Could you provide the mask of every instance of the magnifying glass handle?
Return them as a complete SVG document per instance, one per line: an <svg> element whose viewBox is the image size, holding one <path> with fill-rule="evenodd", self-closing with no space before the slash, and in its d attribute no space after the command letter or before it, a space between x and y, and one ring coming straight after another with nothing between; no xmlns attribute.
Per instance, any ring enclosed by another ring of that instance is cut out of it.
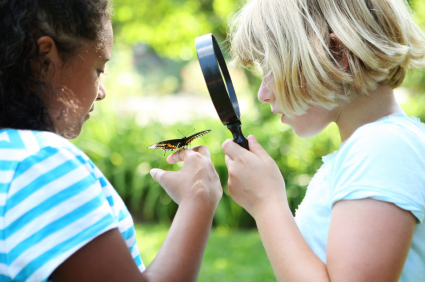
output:
<svg viewBox="0 0 425 282"><path fill-rule="evenodd" d="M233 141L241 146L246 149L249 150L248 141L244 136L241 129L241 122L240 121L230 124L227 125L227 128L232 132L233 136Z"/></svg>

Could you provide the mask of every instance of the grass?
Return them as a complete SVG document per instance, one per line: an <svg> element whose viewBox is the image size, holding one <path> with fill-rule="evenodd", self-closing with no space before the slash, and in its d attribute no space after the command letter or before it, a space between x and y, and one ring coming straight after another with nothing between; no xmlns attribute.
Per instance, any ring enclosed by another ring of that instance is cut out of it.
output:
<svg viewBox="0 0 425 282"><path fill-rule="evenodd" d="M219 227L212 230L204 256L198 281L203 282L225 282L229 281L260 282L276 281L270 264L267 257L257 230L250 230L246 231L240 230L233 230L223 227ZM146 266L152 261L159 249L167 234L169 226L163 225L155 225L135 224L137 240L142 259Z"/></svg>

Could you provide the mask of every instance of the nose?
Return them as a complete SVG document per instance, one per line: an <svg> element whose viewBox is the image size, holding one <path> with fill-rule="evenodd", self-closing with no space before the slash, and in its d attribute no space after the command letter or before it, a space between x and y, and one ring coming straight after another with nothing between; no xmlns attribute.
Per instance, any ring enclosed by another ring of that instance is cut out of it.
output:
<svg viewBox="0 0 425 282"><path fill-rule="evenodd" d="M274 98L274 94L273 93L267 86L263 78L260 88L258 92L258 98L260 102L265 103L272 103Z"/></svg>
<svg viewBox="0 0 425 282"><path fill-rule="evenodd" d="M106 96L106 89L103 84L102 81L100 81L98 94L96 100L96 101L100 101L104 99Z"/></svg>

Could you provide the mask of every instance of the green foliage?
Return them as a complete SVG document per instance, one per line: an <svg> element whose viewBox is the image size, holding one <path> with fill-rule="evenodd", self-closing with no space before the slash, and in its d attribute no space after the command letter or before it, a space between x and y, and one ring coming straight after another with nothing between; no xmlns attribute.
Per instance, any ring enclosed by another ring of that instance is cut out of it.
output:
<svg viewBox="0 0 425 282"><path fill-rule="evenodd" d="M119 41L125 44L133 44L140 42L147 44L156 50L156 52L162 56L173 58L185 57L182 53L189 48L194 54L195 50L193 44L196 37L212 32L222 41L225 37L228 17L241 4L236 1L222 0L150 0L146 1L126 0L114 0L115 14L113 18L113 27Z"/></svg>
<svg viewBox="0 0 425 282"><path fill-rule="evenodd" d="M117 40L121 44L132 45L138 42L141 42L150 46L162 56L173 58L175 59L185 57L182 53L187 52L187 47L194 53L193 39L207 33L214 33L221 43L226 37L227 27L228 21L234 14L247 1L237 0L148 0L144 1L132 0L113 0L115 12L113 19L113 25ZM407 0L407 3L414 9L416 16L416 21L425 26L425 2L422 0Z"/></svg>
<svg viewBox="0 0 425 282"><path fill-rule="evenodd" d="M152 123L141 126L137 124L134 116L118 115L114 108L115 102L108 104L105 99L96 110L91 119L85 124L82 135L74 141L96 164L109 180L121 196L136 220L170 222L177 208L162 188L150 177L149 170L156 167L166 170L179 170L181 164L171 165L167 163L163 151L146 149L149 145L167 139L179 138L178 130L184 133L190 133L195 127L197 131L211 129L213 132L193 141L193 145L206 145L211 152L213 162L220 177L225 192L215 214L214 222L215 226L242 227L254 227L255 223L248 213L235 203L228 194L227 183L228 176L221 145L227 139L231 138L230 132L220 123L218 118L196 119L190 124L179 123L171 125ZM306 139L297 137L289 126L282 125L276 115L271 115L269 105L259 105L260 114L250 113L242 113L243 131L245 135L253 134L277 164L284 176L290 207L293 213L303 199L308 182L322 163L321 157L332 152L338 148L340 142L337 127L333 124L317 136ZM413 84L410 89L415 94L402 105L408 115L413 115L425 120L425 96L422 90ZM407 86L418 77L409 77L405 85Z"/></svg>
<svg viewBox="0 0 425 282"><path fill-rule="evenodd" d="M205 252L202 263L198 279L199 282L219 282L226 281L263 282L276 281L265 251L262 244L260 236L256 230L244 231L231 230L224 227L220 227L212 230ZM149 265L157 253L166 236L169 226L165 225L148 225L136 224L136 239L139 245L139 250L145 265Z"/></svg>
<svg viewBox="0 0 425 282"><path fill-rule="evenodd" d="M422 0L410 0L409 2L415 13L415 18L417 22L423 26L425 25L425 2Z"/></svg>
<svg viewBox="0 0 425 282"><path fill-rule="evenodd" d="M165 75L174 75L180 71L170 68L171 64L165 64L162 69L149 66L137 74L131 63L134 58L130 44L138 42L146 43L159 54L171 58L189 58L183 53L194 48L193 38L212 31L221 43L225 37L227 17L241 4L237 1L217 0L186 1L178 0L158 0L152 1L114 0L115 14L113 22L116 39L115 50L107 70L109 82L106 86L110 97L100 103L92 117L85 125L81 136L74 141L92 159L113 185L121 196L136 220L162 222L170 222L174 216L177 206L157 183L150 177L149 170L156 167L166 170L179 170L181 165L168 165L162 151L146 149L149 145L167 139L179 138L178 130L187 134L194 128L199 131L211 128L212 133L196 140L192 145L206 145L212 153L212 160L220 177L225 192L214 217L214 225L224 227L254 227L255 223L248 213L235 203L228 194L227 183L227 172L221 147L222 143L231 136L230 132L219 122L218 118L194 118L190 124L178 123L170 125L151 122L143 125L138 124L135 115L125 114L116 108L120 100L143 95L157 96L166 91L160 90L171 86ZM253 134L278 165L285 179L289 205L294 213L304 196L307 184L321 164L321 157L332 152L338 148L340 141L336 126L332 125L316 137L305 139L297 137L288 126L282 125L275 115L271 115L269 105L259 106L255 96L261 80L250 72L245 71L249 88L237 93L248 100L252 107L247 111L242 113L243 131L245 135ZM407 113L425 119L424 104L425 72L415 70L414 75L409 74L405 84L414 95L405 103L404 108ZM424 22L425 7L422 0L413 0L409 2L415 10L419 22ZM147 77L158 87L146 88ZM164 81L154 81L161 77L161 72L164 76Z"/></svg>
<svg viewBox="0 0 425 282"><path fill-rule="evenodd" d="M181 166L167 164L163 151L146 149L149 145L167 139L179 138L178 129L182 132L190 132L194 127L199 131L211 128L212 132L194 141L192 145L205 144L212 152L212 160L220 177L225 192L216 212L214 223L221 226L240 227L254 227L255 223L248 213L235 203L228 195L227 182L228 175L221 146L225 140L231 138L230 132L216 119L209 119L197 120L189 125L184 124L164 125L157 123L152 123L142 127L137 125L133 117L126 117L115 114L113 110L108 109L106 103L85 125L81 136L74 141L95 163L105 175L121 196L136 220L170 222L177 208L162 188L150 177L149 169L156 167L166 170L178 170ZM334 126L330 128L320 135L310 140L297 137L288 126L283 125L268 113L265 119L259 116L251 122L247 117L243 124L243 130L246 135L253 134L275 160L280 168L285 178L290 206L293 211L297 208L305 193L305 188L312 176L321 164L321 156L330 153L338 146L338 135Z"/></svg>

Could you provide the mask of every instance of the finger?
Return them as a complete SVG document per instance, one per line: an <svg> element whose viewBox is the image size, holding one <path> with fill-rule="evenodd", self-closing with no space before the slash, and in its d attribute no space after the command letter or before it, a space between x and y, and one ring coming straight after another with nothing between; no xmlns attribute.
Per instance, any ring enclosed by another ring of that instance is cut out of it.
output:
<svg viewBox="0 0 425 282"><path fill-rule="evenodd" d="M233 160L235 160L238 156L249 153L251 152L247 150L236 143L231 139L228 139L223 143L222 148L223 152Z"/></svg>
<svg viewBox="0 0 425 282"><path fill-rule="evenodd" d="M178 198L176 195L174 190L170 188L175 181L175 173L177 172L169 171L165 171L160 169L154 168L155 169L151 169L150 173L154 180L159 183L171 198L178 204Z"/></svg>
<svg viewBox="0 0 425 282"><path fill-rule="evenodd" d="M231 160L229 156L225 155L225 164L228 169L229 169L229 167L233 161Z"/></svg>
<svg viewBox="0 0 425 282"><path fill-rule="evenodd" d="M202 145L199 145L194 147L193 146L192 150L199 153L204 156L210 158L211 158L211 156L210 152L207 147Z"/></svg>
<svg viewBox="0 0 425 282"><path fill-rule="evenodd" d="M228 154L231 150L232 145L233 147L233 143L234 143L232 139L227 139L222 145L222 150L225 154L225 156L230 158L229 154Z"/></svg>
<svg viewBox="0 0 425 282"><path fill-rule="evenodd" d="M180 150L172 154L167 157L167 162L170 164L174 164L180 161L182 161L178 156L174 156L177 154L178 155L180 151Z"/></svg>
<svg viewBox="0 0 425 282"><path fill-rule="evenodd" d="M159 180L164 173L165 171L161 169L154 168L150 170L150 173L153 179L157 182L159 182Z"/></svg>
<svg viewBox="0 0 425 282"><path fill-rule="evenodd" d="M160 169L155 168L151 169L150 173L154 180L160 184L165 190L167 190L168 184L173 182L173 174L176 172L170 171L165 171L161 169Z"/></svg>
<svg viewBox="0 0 425 282"><path fill-rule="evenodd" d="M261 158L268 156L269 156L262 146L261 146L253 135L249 135L248 138L247 138L250 151L256 155Z"/></svg>
<svg viewBox="0 0 425 282"><path fill-rule="evenodd" d="M171 155L167 157L167 162L171 164L174 164L185 160L189 154L193 154L194 152L191 150L185 149L181 149Z"/></svg>

